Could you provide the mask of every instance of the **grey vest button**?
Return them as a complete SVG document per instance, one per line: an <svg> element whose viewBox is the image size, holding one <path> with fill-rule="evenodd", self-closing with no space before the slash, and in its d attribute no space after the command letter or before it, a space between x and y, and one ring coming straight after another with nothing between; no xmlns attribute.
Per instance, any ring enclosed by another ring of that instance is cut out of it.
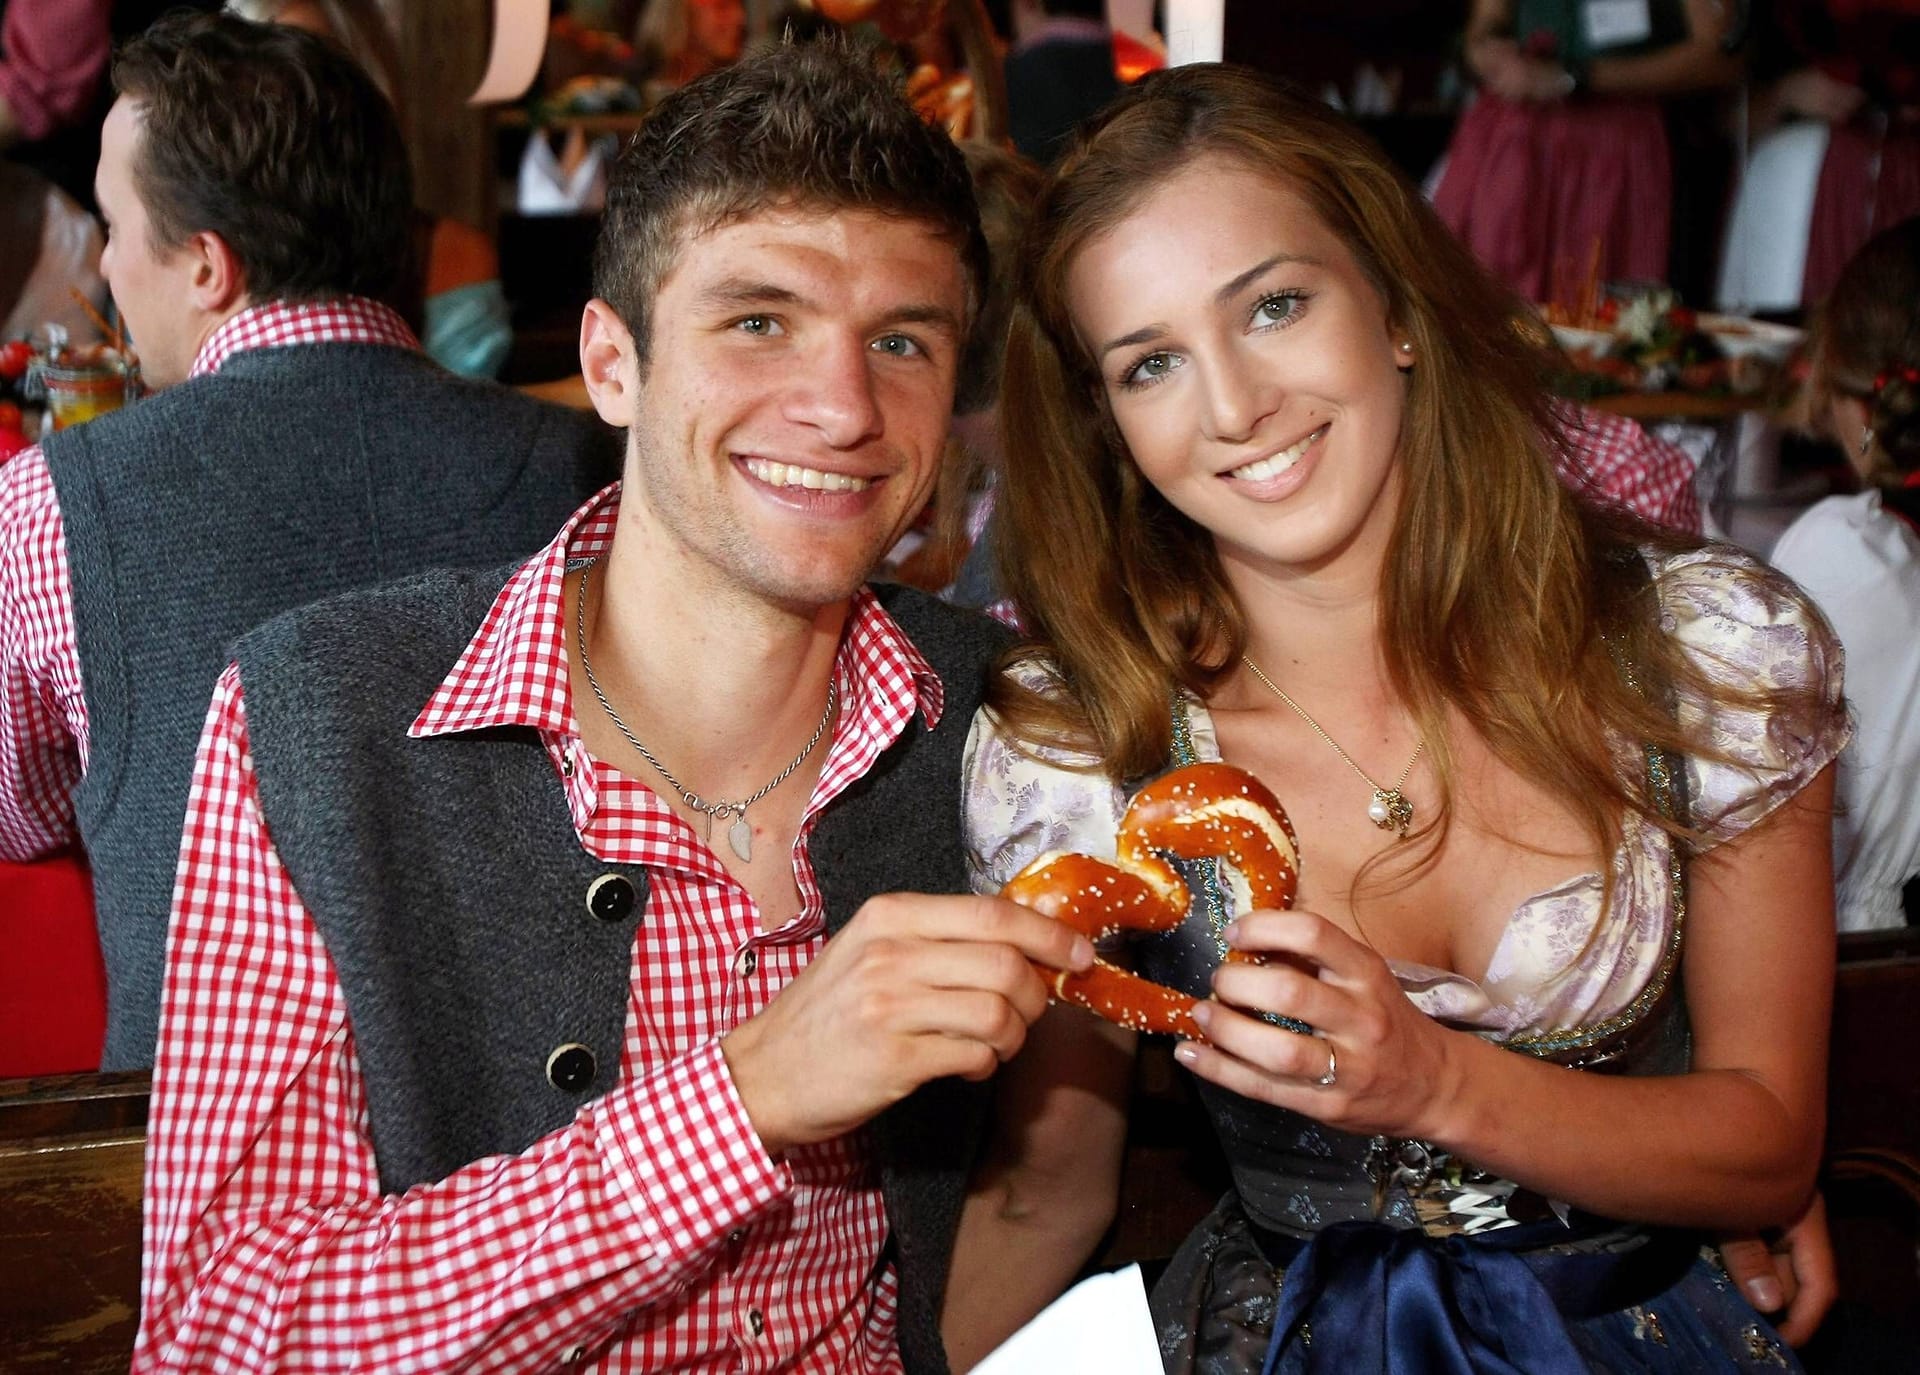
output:
<svg viewBox="0 0 1920 1375"><path fill-rule="evenodd" d="M592 1084L596 1068L595 1057L588 1047L577 1043L570 1043L555 1049L549 1056L546 1067L547 1077L555 1088L571 1093L578 1092Z"/></svg>
<svg viewBox="0 0 1920 1375"><path fill-rule="evenodd" d="M624 874L610 873L595 878L587 890L586 901L588 910L596 917L608 922L623 921L633 912L637 899L635 886Z"/></svg>

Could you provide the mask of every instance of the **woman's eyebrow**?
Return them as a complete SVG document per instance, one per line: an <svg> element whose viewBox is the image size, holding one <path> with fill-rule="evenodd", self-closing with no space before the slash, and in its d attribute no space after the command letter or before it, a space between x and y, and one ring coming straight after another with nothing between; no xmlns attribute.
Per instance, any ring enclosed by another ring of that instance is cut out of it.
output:
<svg viewBox="0 0 1920 1375"><path fill-rule="evenodd" d="M1226 304L1236 297L1249 285L1274 267L1284 263L1294 263L1316 267L1323 266L1322 260L1308 255L1281 252L1274 255L1236 276L1216 291L1215 299L1218 304Z"/></svg>

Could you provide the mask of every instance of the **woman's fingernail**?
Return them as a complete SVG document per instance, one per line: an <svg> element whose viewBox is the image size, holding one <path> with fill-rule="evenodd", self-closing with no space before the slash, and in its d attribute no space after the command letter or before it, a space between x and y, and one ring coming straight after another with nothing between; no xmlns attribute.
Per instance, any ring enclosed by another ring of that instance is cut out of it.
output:
<svg viewBox="0 0 1920 1375"><path fill-rule="evenodd" d="M1241 924L1237 920L1226 926L1222 931L1222 937L1228 944L1236 944L1241 932Z"/></svg>
<svg viewBox="0 0 1920 1375"><path fill-rule="evenodd" d="M1095 947L1085 937L1077 936L1073 944L1070 958L1074 971L1082 971L1091 967L1096 957Z"/></svg>
<svg viewBox="0 0 1920 1375"><path fill-rule="evenodd" d="M1184 1041L1176 1045L1173 1054L1177 1061L1190 1066L1195 1063L1198 1057L1198 1049L1192 1042Z"/></svg>
<svg viewBox="0 0 1920 1375"><path fill-rule="evenodd" d="M1203 1029L1207 1028L1213 1014L1211 1006L1208 1002L1202 1001L1194 1004L1190 1012L1193 1021Z"/></svg>
<svg viewBox="0 0 1920 1375"><path fill-rule="evenodd" d="M1755 1277L1746 1283L1749 1300L1757 1310L1764 1313L1778 1310L1783 1304L1783 1297L1780 1285L1776 1279L1768 1277Z"/></svg>

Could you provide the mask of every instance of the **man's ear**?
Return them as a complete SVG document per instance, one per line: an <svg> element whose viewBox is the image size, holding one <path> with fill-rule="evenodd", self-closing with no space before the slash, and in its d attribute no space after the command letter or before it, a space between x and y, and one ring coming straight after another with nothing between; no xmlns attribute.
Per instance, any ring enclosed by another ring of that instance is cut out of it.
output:
<svg viewBox="0 0 1920 1375"><path fill-rule="evenodd" d="M581 324L579 354L584 385L599 416L610 425L624 428L632 425L636 414L641 370L637 347L629 329L611 305L597 297L586 304Z"/></svg>
<svg viewBox="0 0 1920 1375"><path fill-rule="evenodd" d="M193 308L210 315L225 316L247 305L248 286L244 266L232 248L219 233L205 229L191 235L181 249L188 259L190 272L188 298Z"/></svg>

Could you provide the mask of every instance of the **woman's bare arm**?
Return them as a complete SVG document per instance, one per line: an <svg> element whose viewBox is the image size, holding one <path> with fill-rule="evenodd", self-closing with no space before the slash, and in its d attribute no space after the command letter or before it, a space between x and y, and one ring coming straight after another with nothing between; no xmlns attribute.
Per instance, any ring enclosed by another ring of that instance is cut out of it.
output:
<svg viewBox="0 0 1920 1375"><path fill-rule="evenodd" d="M1002 1070L997 1084L996 1119L988 1154L970 1183L951 1266L942 1317L943 1335L953 1369L968 1370L1060 1294L1082 1267L1112 1221L1118 1189L1135 1037L1074 1007L1054 1006L1034 1025L1021 1052Z"/></svg>
<svg viewBox="0 0 1920 1375"><path fill-rule="evenodd" d="M1182 1044L1178 1057L1225 1087L1308 1114L1345 1130L1424 1139L1541 1193L1598 1214L1630 1220L1732 1229L1789 1223L1807 1207L1822 1140L1824 1084L1835 946L1829 840L1834 780L1831 765L1777 814L1692 863L1682 979L1693 1031L1692 1071L1677 1076L1640 1077L1574 1072L1440 1026L1412 1007L1377 954L1317 915L1258 912L1236 924L1236 945L1303 956L1320 968L1317 976L1281 966L1228 965L1215 974L1219 1002L1199 1009L1214 1047ZM1276 1031L1228 1004L1288 1012L1321 1028L1339 1055L1335 1087L1310 1085L1328 1066L1326 1042Z"/></svg>

